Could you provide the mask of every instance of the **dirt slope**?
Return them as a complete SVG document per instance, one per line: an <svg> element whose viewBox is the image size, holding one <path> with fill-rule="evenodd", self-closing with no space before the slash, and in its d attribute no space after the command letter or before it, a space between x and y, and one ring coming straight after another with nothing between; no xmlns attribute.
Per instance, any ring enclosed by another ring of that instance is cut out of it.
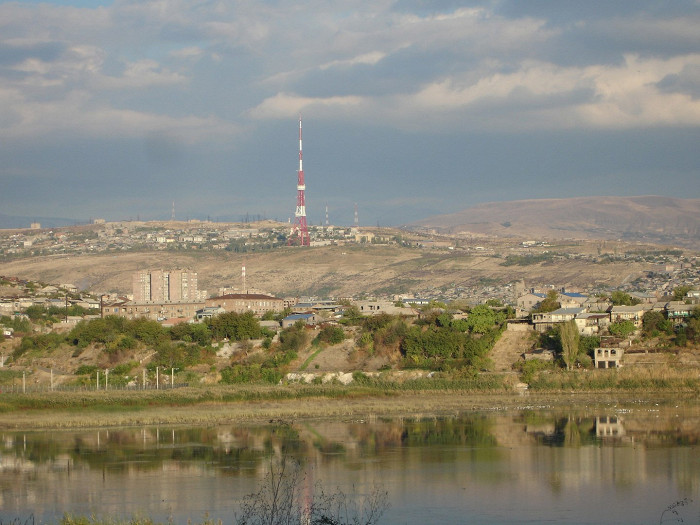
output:
<svg viewBox="0 0 700 525"><path fill-rule="evenodd" d="M490 356L494 364L494 372L501 372L510 371L513 363L523 358L520 355L532 348L532 340L533 330L521 331L512 331L506 330L491 351Z"/></svg>

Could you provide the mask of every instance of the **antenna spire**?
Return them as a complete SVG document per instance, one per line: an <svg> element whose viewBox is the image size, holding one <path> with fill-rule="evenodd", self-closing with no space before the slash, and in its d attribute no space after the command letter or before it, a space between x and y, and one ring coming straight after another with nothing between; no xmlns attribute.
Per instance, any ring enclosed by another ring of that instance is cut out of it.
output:
<svg viewBox="0 0 700 525"><path fill-rule="evenodd" d="M291 235L288 244L298 244L302 246L310 246L310 242L306 218L305 201L305 182L303 168L302 139L302 122L301 115L299 115L299 163L297 187L297 204L295 214L295 220Z"/></svg>

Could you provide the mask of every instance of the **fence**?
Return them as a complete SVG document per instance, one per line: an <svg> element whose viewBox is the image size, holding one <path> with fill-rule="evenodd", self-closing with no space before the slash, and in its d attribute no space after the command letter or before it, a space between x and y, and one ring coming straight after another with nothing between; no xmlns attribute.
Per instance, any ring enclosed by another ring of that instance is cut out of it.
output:
<svg viewBox="0 0 700 525"><path fill-rule="evenodd" d="M188 387L190 383L173 383L168 382L157 385L155 383L142 385L110 385L102 385L98 388L94 385L57 385L53 386L47 385L26 385L20 384L0 385L0 394L10 393L19 394L58 392L119 391L169 390Z"/></svg>

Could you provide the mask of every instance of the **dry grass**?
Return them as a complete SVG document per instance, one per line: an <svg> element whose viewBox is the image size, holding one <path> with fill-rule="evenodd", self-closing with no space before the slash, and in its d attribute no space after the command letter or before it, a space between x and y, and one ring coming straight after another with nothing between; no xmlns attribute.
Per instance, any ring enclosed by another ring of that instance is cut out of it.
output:
<svg viewBox="0 0 700 525"><path fill-rule="evenodd" d="M5 411L0 414L0 428L17 430L122 427L167 424L192 426L275 421L293 421L301 419L364 419L375 416L408 417L435 415L457 415L470 411L591 406L627 402L654 404L666 398L670 404L684 402L697 405L697 393L632 392L544 393L483 393L453 390L398 390L386 393L359 388L308 386L300 387L236 386L211 389L186 389L168 392L162 397L156 392L115 393L111 403L107 403L103 392L81 393L58 393L29 396L38 406L50 399L58 406L8 411L11 395L3 399Z"/></svg>

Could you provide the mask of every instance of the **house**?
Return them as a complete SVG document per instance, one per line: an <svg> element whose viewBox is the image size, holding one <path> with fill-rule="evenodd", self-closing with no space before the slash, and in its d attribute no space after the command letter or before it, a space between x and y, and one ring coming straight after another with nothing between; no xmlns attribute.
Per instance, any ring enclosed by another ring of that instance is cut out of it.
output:
<svg viewBox="0 0 700 525"><path fill-rule="evenodd" d="M621 348L596 348L594 352L594 360L595 368L607 369L608 368L617 368L621 366L621 362L623 351Z"/></svg>
<svg viewBox="0 0 700 525"><path fill-rule="evenodd" d="M388 301L356 301L355 304L362 314L367 315L377 315L383 313L394 315L401 314L407 311L407 309L403 307L397 307L394 302Z"/></svg>
<svg viewBox="0 0 700 525"><path fill-rule="evenodd" d="M560 293L558 296L558 301L562 308L573 308L582 307L589 297L580 293L566 293Z"/></svg>
<svg viewBox="0 0 700 525"><path fill-rule="evenodd" d="M667 303L665 309L667 318L676 325L681 324L690 317L693 311L698 306L678 301L672 301Z"/></svg>
<svg viewBox="0 0 700 525"><path fill-rule="evenodd" d="M642 292L630 292L629 294L632 298L637 300L645 304L653 304L657 299L655 294L646 293Z"/></svg>
<svg viewBox="0 0 700 525"><path fill-rule="evenodd" d="M130 319L134 319L142 317L154 320L163 321L167 319L176 318L193 319L198 311L205 306L203 302L173 302L157 303L153 302L145 303L139 303L127 300L122 300L103 305L102 310L102 316L113 315Z"/></svg>
<svg viewBox="0 0 700 525"><path fill-rule="evenodd" d="M585 312L578 315L574 320L581 335L588 336L594 335L599 333L609 326L610 322L610 315L607 313L602 313L598 312L594 313L589 312Z"/></svg>
<svg viewBox="0 0 700 525"><path fill-rule="evenodd" d="M226 312L225 308L217 307L206 307L201 309L196 312L196 318L198 322L208 319Z"/></svg>
<svg viewBox="0 0 700 525"><path fill-rule="evenodd" d="M546 298L546 294L536 293L528 293L518 297L516 301L518 307L526 311L530 311L536 307L540 302Z"/></svg>
<svg viewBox="0 0 700 525"><path fill-rule="evenodd" d="M399 299L403 304L407 305L424 306L430 304L431 300L422 298L410 297L400 297Z"/></svg>
<svg viewBox="0 0 700 525"><path fill-rule="evenodd" d="M285 305L284 300L272 296L261 294L228 294L208 299L205 300L205 307L218 307L222 308L227 312L245 313L251 310L255 315L262 316L268 311L279 312L283 312Z"/></svg>
<svg viewBox="0 0 700 525"><path fill-rule="evenodd" d="M641 305L629 306L622 305L620 306L613 306L610 311L611 322L614 323L628 321L632 321L636 327L641 327L642 323L642 318L645 311L649 309L649 305Z"/></svg>
<svg viewBox="0 0 700 525"><path fill-rule="evenodd" d="M284 329L289 327L293 325L299 321L303 321L307 325L312 326L318 324L323 320L317 314L313 313L301 313L299 314L292 314L282 319L282 328Z"/></svg>
<svg viewBox="0 0 700 525"><path fill-rule="evenodd" d="M563 323L573 320L579 315L586 312L585 308L579 307L581 308L560 308L551 312L539 313L532 314L532 320L535 330L541 332L545 332L549 329L554 327L556 324Z"/></svg>
<svg viewBox="0 0 700 525"><path fill-rule="evenodd" d="M313 301L297 302L292 308L293 313L305 313L311 311L319 312L322 311L335 312L341 309L342 306L334 301L326 300L322 300L318 301Z"/></svg>

